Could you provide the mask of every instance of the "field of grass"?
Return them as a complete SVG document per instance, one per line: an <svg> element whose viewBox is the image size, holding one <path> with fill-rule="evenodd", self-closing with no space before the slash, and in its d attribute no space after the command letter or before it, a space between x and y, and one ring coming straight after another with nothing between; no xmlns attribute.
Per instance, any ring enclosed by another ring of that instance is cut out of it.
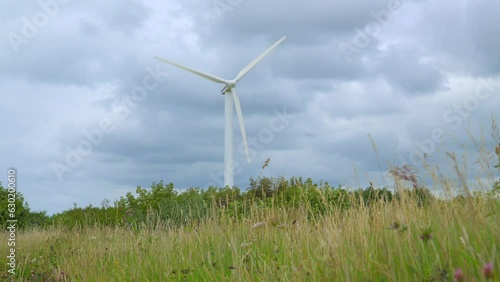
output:
<svg viewBox="0 0 500 282"><path fill-rule="evenodd" d="M500 261L500 200L487 197L477 197L451 201L432 200L427 206L420 206L416 199L409 195L397 201L376 203L368 207L361 204L346 210L332 210L321 217L314 219L307 216L307 206L291 211L270 207L265 208L253 207L250 214L240 218L216 216L181 227L167 227L160 222L140 228L118 227L94 227L66 229L59 227L17 233L18 269L14 281L453 281L456 270L463 272L464 281L486 281L485 266L493 266L493 277L489 281L499 281ZM7 253L6 247L2 246L2 252Z"/></svg>

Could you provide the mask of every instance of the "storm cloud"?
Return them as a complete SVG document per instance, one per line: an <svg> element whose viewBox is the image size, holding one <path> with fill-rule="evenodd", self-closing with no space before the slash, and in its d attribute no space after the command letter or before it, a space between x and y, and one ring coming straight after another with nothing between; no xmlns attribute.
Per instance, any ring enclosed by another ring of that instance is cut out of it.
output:
<svg viewBox="0 0 500 282"><path fill-rule="evenodd" d="M249 178L258 176L264 160L272 158L263 176L300 176L327 181L332 185L365 186L371 181L380 186L388 185L384 176L391 165L414 164L425 180L425 171L417 162L424 156L443 168L448 163L444 152L452 151L469 156L467 160L472 166L478 152L470 135L479 138L483 133L485 148L493 148L499 141L490 135L492 117L497 119L500 102L500 19L497 14L500 4L492 1L400 1L396 0L274 1L154 1L125 0L108 3L98 1L42 0L38 2L9 1L1 11L0 78L3 88L0 125L4 130L0 148L2 169L17 167L20 191L33 209L60 212L75 203L99 205L104 198L115 200L136 188L162 180L173 183L180 189L222 184L224 125L224 96L220 95L221 86L155 60L152 56L159 56L230 80L248 63L284 35L289 37L237 85L251 147L252 163L246 164L239 129L235 121L235 161L239 164L234 183L242 189L247 188Z"/></svg>

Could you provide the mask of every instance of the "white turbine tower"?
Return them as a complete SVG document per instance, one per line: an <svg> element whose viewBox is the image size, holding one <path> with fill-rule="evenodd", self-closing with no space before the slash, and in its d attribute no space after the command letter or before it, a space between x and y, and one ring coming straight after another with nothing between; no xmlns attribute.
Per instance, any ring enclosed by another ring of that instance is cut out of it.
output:
<svg viewBox="0 0 500 282"><path fill-rule="evenodd" d="M224 143L225 147L224 156L224 186L234 187L234 174L233 151L233 102L235 107L240 127L246 155L247 162L250 162L247 140L240 103L235 89L237 82L242 78L269 53L287 38L284 36L240 71L233 80L227 80L199 71L189 68L159 57L153 57L156 59L169 64L185 70L212 81L218 83L225 84L225 87L221 90L222 95L225 95L225 136Z"/></svg>

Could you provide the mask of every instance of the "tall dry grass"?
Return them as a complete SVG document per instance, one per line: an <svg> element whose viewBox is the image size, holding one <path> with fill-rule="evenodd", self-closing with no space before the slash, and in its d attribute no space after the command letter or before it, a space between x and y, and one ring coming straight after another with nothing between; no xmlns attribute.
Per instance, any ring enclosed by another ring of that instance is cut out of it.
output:
<svg viewBox="0 0 500 282"><path fill-rule="evenodd" d="M409 196L403 200L377 204L367 207L359 206L346 210L330 211L328 215L316 220L308 219L307 212L298 210L293 212L278 209L257 211L247 218L212 218L193 226L167 228L158 223L155 227L138 230L119 228L92 228L68 230L54 228L44 231L35 230L18 233L18 251L20 258L16 281L255 281L452 281L455 269L461 268L468 281L485 281L482 267L489 262L493 262L495 272L500 270L500 203L496 198L476 197L458 201L446 201L434 200L428 207L421 207L413 197Z"/></svg>

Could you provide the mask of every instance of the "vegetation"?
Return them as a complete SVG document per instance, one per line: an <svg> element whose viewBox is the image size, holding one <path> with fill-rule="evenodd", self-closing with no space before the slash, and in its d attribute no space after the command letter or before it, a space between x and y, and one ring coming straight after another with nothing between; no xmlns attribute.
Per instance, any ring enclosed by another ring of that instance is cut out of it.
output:
<svg viewBox="0 0 500 282"><path fill-rule="evenodd" d="M23 196L20 192L16 191L14 205L15 203L15 210L14 214L16 219L18 220L18 224L19 228L26 228L41 227L48 223L49 218L45 212L33 212L31 211L27 202L26 203ZM2 226L2 230L6 229L9 212L7 208L9 203L9 199L8 195L9 193L8 189L4 188L0 182L0 207L3 207L0 210L0 225Z"/></svg>
<svg viewBox="0 0 500 282"><path fill-rule="evenodd" d="M485 280L484 272L490 262L492 271L500 270L500 200L486 193L477 194L472 197L457 197L452 200L440 200L424 189L408 189L395 193L388 190L369 187L363 190L349 191L340 187L334 188L325 183L317 184L308 179L263 178L251 181L251 187L245 194L236 189L211 188L205 191L191 189L182 193L176 192L172 184L154 183L150 189L137 188L136 195L128 194L117 201L111 208L106 200L101 207L74 208L52 217L44 229L36 228L18 232L19 254L16 281L189 281L306 281L452 281L456 271L460 271L468 279Z"/></svg>
<svg viewBox="0 0 500 282"><path fill-rule="evenodd" d="M10 281L498 281L500 274L500 181L496 180L487 191L471 191L467 184L458 185L443 176L434 180L442 191L451 192L460 187L458 194L447 193L444 197L438 197L422 185L412 166L393 167L388 173L395 181L394 189L369 187L355 190L302 178L263 178L251 179L248 189L210 187L206 190L193 188L180 192L170 183L153 183L150 189L138 187L134 193L128 193L110 205L110 200L104 200L101 207L76 207L50 217L43 213L35 213L30 211L21 194L17 195L18 206L17 217L22 225L16 234L18 250L16 276L9 275L5 263L0 278ZM457 179L467 179L453 155L449 154ZM8 254L9 247L3 243L2 252ZM1 241L6 242L8 233L3 232ZM7 219L5 214L1 214L4 226ZM496 151L500 163L500 147ZM2 197L6 190L0 186Z"/></svg>

